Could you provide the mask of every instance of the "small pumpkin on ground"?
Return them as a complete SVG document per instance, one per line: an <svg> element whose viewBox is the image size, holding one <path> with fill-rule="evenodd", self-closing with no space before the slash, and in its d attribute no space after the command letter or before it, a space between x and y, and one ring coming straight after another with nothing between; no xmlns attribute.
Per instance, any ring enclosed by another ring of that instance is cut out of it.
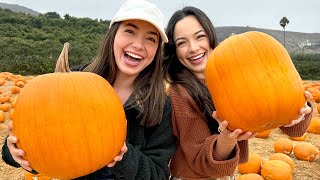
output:
<svg viewBox="0 0 320 180"><path fill-rule="evenodd" d="M296 145L295 146L293 150L295 157L300 160L309 161L313 161L318 158L319 158L320 154L319 150L312 144L307 142L302 142Z"/></svg>
<svg viewBox="0 0 320 180"><path fill-rule="evenodd" d="M305 133L305 134L299 137L293 137L289 136L289 138L295 141L305 141L306 140L308 136L307 137L307 133Z"/></svg>
<svg viewBox="0 0 320 180"><path fill-rule="evenodd" d="M5 115L4 111L0 110L0 123L3 123L5 119Z"/></svg>
<svg viewBox="0 0 320 180"><path fill-rule="evenodd" d="M281 138L277 139L274 143L274 149L275 153L283 153L288 155L291 154L291 153L293 149L293 142L290 140L286 138Z"/></svg>
<svg viewBox="0 0 320 180"><path fill-rule="evenodd" d="M289 164L283 161L279 160L266 160L262 165L261 171L261 175L264 179L271 180L292 180L292 169Z"/></svg>
<svg viewBox="0 0 320 180"><path fill-rule="evenodd" d="M249 174L240 175L237 179L238 180L264 180L263 177L258 174L253 173L249 173Z"/></svg>
<svg viewBox="0 0 320 180"><path fill-rule="evenodd" d="M313 117L311 120L310 124L307 130L308 133L320 134L320 117Z"/></svg>
<svg viewBox="0 0 320 180"><path fill-rule="evenodd" d="M287 163L291 166L293 172L295 166L293 161L292 158L291 159L288 155L281 153L273 153L275 154L271 154L269 157L269 160L281 160Z"/></svg>
<svg viewBox="0 0 320 180"><path fill-rule="evenodd" d="M7 103L5 104L0 104L0 110L5 111L3 112L8 112L10 110L11 106L11 105Z"/></svg>
<svg viewBox="0 0 320 180"><path fill-rule="evenodd" d="M25 170L24 177L25 175L25 180L50 180L53 178L40 174L33 174L26 171Z"/></svg>
<svg viewBox="0 0 320 180"><path fill-rule="evenodd" d="M14 86L11 88L11 92L14 94L20 93L20 88L18 86Z"/></svg>
<svg viewBox="0 0 320 180"><path fill-rule="evenodd" d="M254 137L259 138L268 138L270 135L270 131L272 130L265 130L267 131L258 132L258 134Z"/></svg>
<svg viewBox="0 0 320 180"><path fill-rule="evenodd" d="M238 168L238 171L242 174L255 173L259 174L261 170L261 163L263 160L261 156L257 154L249 154L249 157L247 162L242 164L239 164L237 168Z"/></svg>

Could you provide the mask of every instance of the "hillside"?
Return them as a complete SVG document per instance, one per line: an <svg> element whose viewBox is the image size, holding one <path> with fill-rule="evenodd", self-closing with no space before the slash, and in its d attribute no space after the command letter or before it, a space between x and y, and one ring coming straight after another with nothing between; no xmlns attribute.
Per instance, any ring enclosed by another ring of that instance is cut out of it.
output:
<svg viewBox="0 0 320 180"><path fill-rule="evenodd" d="M65 42L69 42L70 46L69 61L71 66L86 63L92 60L95 56L101 39L108 27L110 22L109 20L95 20L88 18L81 18L73 17L67 14L62 17L57 12L49 12L35 16L27 14L13 12L7 9L0 8L0 71L6 71L18 74L27 75L32 75L53 72L56 60L58 57ZM320 79L320 33L314 33L290 32L286 32L286 47L296 68L303 79L310 80L316 80ZM217 37L220 42L231 35L242 33L248 31L257 31L264 32L276 38L279 42L283 43L283 30L278 30L262 29L250 27L232 27L217 27ZM303 43L309 45L302 48Z"/></svg>
<svg viewBox="0 0 320 180"><path fill-rule="evenodd" d="M303 43L310 42L309 46L305 46L304 50L308 52L320 52L320 33L310 33L296 32L286 31L286 47L289 52L301 52L302 48L301 46ZM283 43L284 33L282 30L277 30L263 29L251 27L240 27L231 26L227 27L217 27L217 36L219 41L221 41L226 38L233 34L233 33L238 34L249 31L258 31L263 32L270 35L276 39L280 42Z"/></svg>
<svg viewBox="0 0 320 180"><path fill-rule="evenodd" d="M8 4L0 2L0 8L5 9L9 9L14 12L21 12L27 14L33 15L34 16L38 16L40 13L31 9L18 5L14 4Z"/></svg>
<svg viewBox="0 0 320 180"><path fill-rule="evenodd" d="M306 46L304 47L304 51L309 52L320 52L320 33L311 33L295 32L287 31L286 34L286 47L289 52L301 52L302 50L302 45L310 42L310 46ZM284 34L282 30L276 30L264 29L252 27L244 27L229 26L225 27L217 27L217 35L218 39L220 42L231 35L232 33L237 34L249 31L259 31L264 32L272 36L278 40L279 42L283 43L284 39ZM23 12L21 13L29 14L34 16L38 16L40 13L26 7L20 6L20 5L1 3L0 1L0 8L5 9L9 9L14 12Z"/></svg>

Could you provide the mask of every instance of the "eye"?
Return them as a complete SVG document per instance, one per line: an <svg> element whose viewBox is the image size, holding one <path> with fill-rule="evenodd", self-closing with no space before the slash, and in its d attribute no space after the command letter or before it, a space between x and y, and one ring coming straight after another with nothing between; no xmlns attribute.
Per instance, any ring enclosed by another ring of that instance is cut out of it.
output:
<svg viewBox="0 0 320 180"><path fill-rule="evenodd" d="M207 37L207 35L205 34L201 34L197 36L197 39L201 39Z"/></svg>
<svg viewBox="0 0 320 180"><path fill-rule="evenodd" d="M176 43L176 46L179 47L187 42L183 41L180 41Z"/></svg>
<svg viewBox="0 0 320 180"><path fill-rule="evenodd" d="M124 31L130 34L134 34L134 31L130 29L127 29Z"/></svg>
<svg viewBox="0 0 320 180"><path fill-rule="evenodd" d="M152 37L148 37L147 40L152 41L150 42L156 43L156 39Z"/></svg>

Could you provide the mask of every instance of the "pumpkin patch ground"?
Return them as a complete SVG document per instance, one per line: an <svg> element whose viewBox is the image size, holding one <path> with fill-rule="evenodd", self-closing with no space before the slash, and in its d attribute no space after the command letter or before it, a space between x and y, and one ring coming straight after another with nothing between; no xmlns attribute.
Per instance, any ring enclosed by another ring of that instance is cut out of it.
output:
<svg viewBox="0 0 320 180"><path fill-rule="evenodd" d="M287 135L283 134L281 130L277 128L277 129L272 129L268 138L254 138L249 141L249 149L250 153L255 153L261 156L263 160L267 160L271 154L274 154L274 143L277 139L282 138L289 138ZM298 160L292 152L289 156L291 157L294 163L294 170L292 176L294 180L313 180L320 179L320 158L312 162L299 160ZM21 168L15 168L5 164L1 157L0 162L0 180L23 180L25 171ZM6 104L11 104L11 109L5 113L5 118L4 122L0 122L0 147L2 147L4 140L7 135L7 124L11 121L9 117L11 111L13 109L11 103L7 102ZM320 147L320 134L306 133L307 137L304 141L311 143L318 148ZM7 92L11 91L12 86L14 86L14 81L10 80L6 80L6 82L2 85L0 85L0 90L2 95ZM314 116L320 116L317 112L317 103L314 103ZM15 94L10 95L13 100L17 97L19 93ZM238 177L241 175L236 169L235 176ZM299 143L303 141L297 141L296 141L289 139L295 144ZM49 151L55 151L53 149Z"/></svg>

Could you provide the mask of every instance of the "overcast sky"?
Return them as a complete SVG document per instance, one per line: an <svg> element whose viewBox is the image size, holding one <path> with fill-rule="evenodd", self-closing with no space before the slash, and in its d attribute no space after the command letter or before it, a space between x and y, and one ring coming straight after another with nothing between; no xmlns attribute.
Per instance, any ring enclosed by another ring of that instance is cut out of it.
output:
<svg viewBox="0 0 320 180"><path fill-rule="evenodd" d="M279 24L280 19L285 15L290 21L285 30L290 31L313 33L320 33L320 0L149 0L156 4L164 14L166 18L166 23L171 15L180 8L189 5L198 7L206 13L212 21L215 26L247 26L259 28L264 28L278 30L282 30L282 28ZM113 16L113 15L125 0L0 0L0 2L11 4L17 4L32 9L41 13L52 12L54 11L58 13L62 16L66 14L76 17L88 17L94 19L110 20Z"/></svg>

